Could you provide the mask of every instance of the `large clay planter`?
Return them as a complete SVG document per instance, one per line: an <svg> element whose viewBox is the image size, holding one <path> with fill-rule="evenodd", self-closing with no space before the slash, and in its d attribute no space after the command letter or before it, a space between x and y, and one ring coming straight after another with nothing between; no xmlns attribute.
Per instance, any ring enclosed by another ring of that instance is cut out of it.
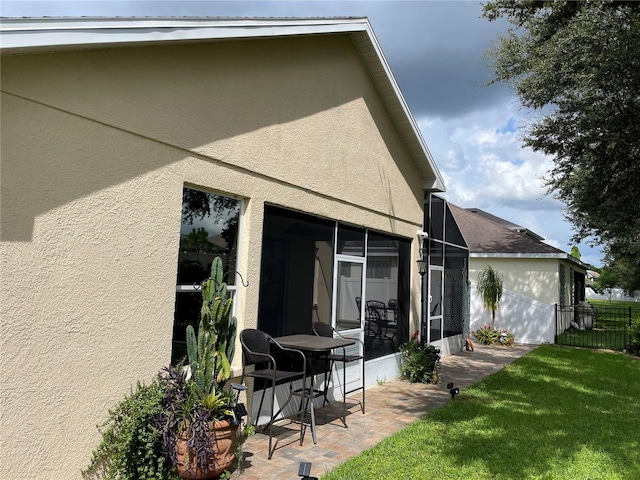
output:
<svg viewBox="0 0 640 480"><path fill-rule="evenodd" d="M186 466L187 439L186 436L182 436L178 439L176 444L177 462L175 466L179 477L186 480L206 480L218 478L225 470L229 470L235 462L237 446L237 433L238 425L231 424L229 421L216 421L213 426L210 434L211 440L211 450L208 468L203 469Z"/></svg>

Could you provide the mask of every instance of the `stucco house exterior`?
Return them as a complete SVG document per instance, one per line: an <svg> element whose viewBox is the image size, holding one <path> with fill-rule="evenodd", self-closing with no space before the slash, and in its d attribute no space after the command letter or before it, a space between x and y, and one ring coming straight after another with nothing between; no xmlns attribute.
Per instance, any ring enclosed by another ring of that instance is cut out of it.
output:
<svg viewBox="0 0 640 480"><path fill-rule="evenodd" d="M477 275L489 265L503 276L503 295L496 317L495 328L505 328L514 333L516 342L534 344L548 342L553 343L556 329L555 318L555 305L576 305L585 299L585 278L587 265L565 252L543 242L543 238L528 229L476 208L465 209L450 204L453 215L469 247L469 278L471 282L470 327L472 331L491 323L491 314L484 310L477 289Z"/></svg>
<svg viewBox="0 0 640 480"><path fill-rule="evenodd" d="M418 273L416 262L424 252L417 232L439 223L442 244L445 210L431 209L445 185L366 18L296 19L211 19L52 18L48 19L4 19L0 25L2 110L1 242L2 286L0 417L0 478L78 479L100 437L95 427L138 380L145 381L183 354L185 325L197 321L198 285L215 256L223 257L240 329L254 326L275 336L310 331L312 321L326 321L348 335L365 338L366 300L380 300L393 310L395 331L390 342L365 346L368 384L398 375L398 345L429 322L429 312L421 313L421 288L430 288ZM452 331L440 330L438 342L445 354L461 349L462 322ZM458 273L466 249L453 265L439 260L443 276L454 264ZM362 382L354 365L348 381ZM240 373L240 354L235 357L232 371ZM441 296L453 295L440 285Z"/></svg>

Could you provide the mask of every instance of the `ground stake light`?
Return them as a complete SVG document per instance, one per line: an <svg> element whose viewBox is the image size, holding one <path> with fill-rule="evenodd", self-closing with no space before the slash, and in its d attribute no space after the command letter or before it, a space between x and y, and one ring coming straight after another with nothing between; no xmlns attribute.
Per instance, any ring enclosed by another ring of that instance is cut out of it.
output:
<svg viewBox="0 0 640 480"><path fill-rule="evenodd" d="M318 480L317 477L312 477L310 476L311 466L311 462L300 462L298 474L299 477L301 477L301 480Z"/></svg>
<svg viewBox="0 0 640 480"><path fill-rule="evenodd" d="M234 415L234 421L236 424L240 424L242 417L247 416L248 413L244 404L238 402L241 391L247 391L247 387L243 384L231 383L232 389L236 391L236 396L233 409Z"/></svg>
<svg viewBox="0 0 640 480"><path fill-rule="evenodd" d="M458 387L454 388L454 383L452 382L447 384L447 389L449 389L449 392L453 400L460 392Z"/></svg>

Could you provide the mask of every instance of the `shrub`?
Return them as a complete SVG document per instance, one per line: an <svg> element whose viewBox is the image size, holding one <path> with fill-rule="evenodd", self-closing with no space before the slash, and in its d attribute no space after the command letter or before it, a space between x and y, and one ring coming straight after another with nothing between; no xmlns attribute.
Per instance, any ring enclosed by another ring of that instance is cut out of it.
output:
<svg viewBox="0 0 640 480"><path fill-rule="evenodd" d="M629 353L640 356L640 315L636 315L632 322L630 336L631 334L631 338L628 349L627 349Z"/></svg>
<svg viewBox="0 0 640 480"><path fill-rule="evenodd" d="M172 465L162 452L160 439L161 434L153 421L162 410L163 391L158 381L154 381L147 385L138 382L136 390L122 400L114 409L110 410L108 419L99 428L102 434L102 440L94 452L89 466L82 472L84 477L111 480L179 480L172 472Z"/></svg>
<svg viewBox="0 0 640 480"><path fill-rule="evenodd" d="M494 345L513 346L514 342L514 335L506 329L498 330L500 329L495 329L486 324L482 328L472 333L479 343L486 345Z"/></svg>
<svg viewBox="0 0 640 480"><path fill-rule="evenodd" d="M418 340L418 332L414 332L410 341L406 342L400 346L401 360L400 370L402 375L408 379L413 383L432 383L432 373L437 371L440 367L440 361L441 355L439 349L424 342Z"/></svg>

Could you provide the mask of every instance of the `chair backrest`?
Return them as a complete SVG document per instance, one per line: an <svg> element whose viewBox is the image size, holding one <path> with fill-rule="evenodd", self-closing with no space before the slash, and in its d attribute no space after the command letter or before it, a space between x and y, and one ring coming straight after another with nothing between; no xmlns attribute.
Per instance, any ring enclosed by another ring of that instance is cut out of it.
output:
<svg viewBox="0 0 640 480"><path fill-rule="evenodd" d="M265 357L254 355L251 353L270 354L271 337L267 333L254 329L245 329L240 332L240 340L243 350L243 365L251 365L265 362Z"/></svg>
<svg viewBox="0 0 640 480"><path fill-rule="evenodd" d="M387 318L386 304L383 302L375 300L370 300L366 302L367 312L370 317L375 320L386 320Z"/></svg>
<svg viewBox="0 0 640 480"><path fill-rule="evenodd" d="M316 334L316 335L324 337L333 337L334 332L333 328L329 325L325 323L321 322L314 322L313 325L313 329Z"/></svg>

